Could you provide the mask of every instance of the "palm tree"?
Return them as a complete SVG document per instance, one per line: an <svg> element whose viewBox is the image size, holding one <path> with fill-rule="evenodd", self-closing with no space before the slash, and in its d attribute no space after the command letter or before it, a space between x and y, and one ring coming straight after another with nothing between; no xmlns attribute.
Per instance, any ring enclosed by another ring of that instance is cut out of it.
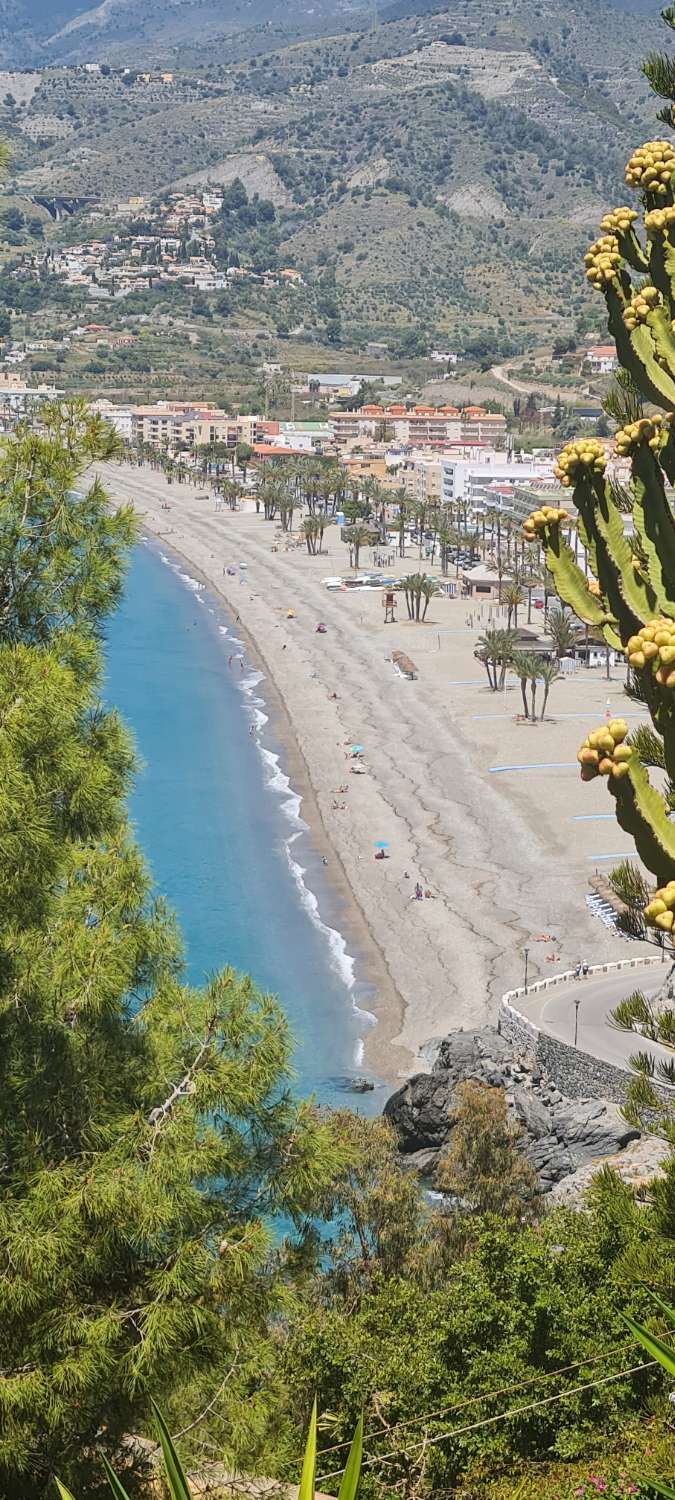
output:
<svg viewBox="0 0 675 1500"><path fill-rule="evenodd" d="M421 573L406 575L401 586L404 591L409 619L423 622L426 616L429 601L438 591L438 586L435 580ZM422 603L424 599L424 607L422 611Z"/></svg>
<svg viewBox="0 0 675 1500"><path fill-rule="evenodd" d="M523 703L524 715L526 719L530 719L530 714L527 697L527 684L533 682L533 672L539 670L539 661L532 654L523 652L512 652L511 665L513 670L519 678ZM534 695L536 691L536 683L533 692L532 718L534 721Z"/></svg>
<svg viewBox="0 0 675 1500"><path fill-rule="evenodd" d="M576 641L576 630L573 622L575 618L561 603L555 601L548 610L546 616L546 627L549 634L554 643L557 662L572 649Z"/></svg>
<svg viewBox="0 0 675 1500"><path fill-rule="evenodd" d="M518 608L524 601L525 595L519 584L514 582L507 585L503 597L503 601L507 608L507 628L511 627L512 623L517 630L518 623Z"/></svg>
<svg viewBox="0 0 675 1500"><path fill-rule="evenodd" d="M544 720L551 684L561 676L557 661L553 662L544 661L539 663L538 672L539 678L543 681L544 687L544 695L540 717L542 721Z"/></svg>
<svg viewBox="0 0 675 1500"><path fill-rule="evenodd" d="M525 717L536 723L536 696L539 683L544 682L544 697L540 719L544 718L551 685L560 675L557 663L545 662L537 653L512 652L511 665L520 681ZM531 703L528 709L526 688L529 682Z"/></svg>
<svg viewBox="0 0 675 1500"><path fill-rule="evenodd" d="M321 554L324 531L331 523L331 519L320 513L308 516L302 523L301 530L306 541L309 555Z"/></svg>
<svg viewBox="0 0 675 1500"><path fill-rule="evenodd" d="M369 526L359 524L343 529L343 535L350 546L351 566L358 572L360 548L367 545L372 545L377 539L377 535Z"/></svg>
<svg viewBox="0 0 675 1500"><path fill-rule="evenodd" d="M496 692L504 687L507 669L511 663L517 636L514 630L488 629L478 640L474 655L485 667L490 688Z"/></svg>

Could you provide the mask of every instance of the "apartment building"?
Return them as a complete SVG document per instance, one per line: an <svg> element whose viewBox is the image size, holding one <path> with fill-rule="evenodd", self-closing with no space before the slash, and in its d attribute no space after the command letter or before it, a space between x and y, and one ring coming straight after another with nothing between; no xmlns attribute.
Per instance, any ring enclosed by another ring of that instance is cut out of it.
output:
<svg viewBox="0 0 675 1500"><path fill-rule="evenodd" d="M452 406L433 407L419 404L411 408L395 402L386 406L374 403L353 410L332 413L336 445L342 449L357 441L393 439L400 443L414 447L442 449L453 443L484 445L503 447L506 439L506 420L502 413L488 413L483 408L471 407L462 410Z"/></svg>
<svg viewBox="0 0 675 1500"><path fill-rule="evenodd" d="M179 402L166 402L151 406L136 406L131 409L131 441L135 444L148 444L155 447L177 450L218 443L233 447L240 443L254 444L262 440L264 435L264 419L256 415L233 416L213 406Z"/></svg>
<svg viewBox="0 0 675 1500"><path fill-rule="evenodd" d="M552 480L553 460L530 460L523 462L495 453L491 459L459 459L444 457L442 461L442 499L445 504L459 506L478 517L490 508L502 510L506 514L513 514L513 497L518 486L539 479Z"/></svg>

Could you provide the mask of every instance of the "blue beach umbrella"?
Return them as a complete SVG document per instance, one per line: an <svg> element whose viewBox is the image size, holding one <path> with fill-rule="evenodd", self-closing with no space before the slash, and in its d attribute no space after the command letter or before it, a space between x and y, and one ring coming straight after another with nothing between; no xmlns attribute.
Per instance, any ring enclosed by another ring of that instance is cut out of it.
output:
<svg viewBox="0 0 675 1500"><path fill-rule="evenodd" d="M389 847L389 842L384 840L375 841L374 846L375 848L379 848L383 849Z"/></svg>

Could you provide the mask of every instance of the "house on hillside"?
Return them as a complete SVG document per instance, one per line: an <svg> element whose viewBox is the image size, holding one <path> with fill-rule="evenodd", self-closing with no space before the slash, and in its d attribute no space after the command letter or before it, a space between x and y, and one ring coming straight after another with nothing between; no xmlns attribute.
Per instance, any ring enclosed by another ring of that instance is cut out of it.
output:
<svg viewBox="0 0 675 1500"><path fill-rule="evenodd" d="M618 360L616 350L613 344L590 347L586 352L584 359L584 363L593 375L610 375L618 368Z"/></svg>

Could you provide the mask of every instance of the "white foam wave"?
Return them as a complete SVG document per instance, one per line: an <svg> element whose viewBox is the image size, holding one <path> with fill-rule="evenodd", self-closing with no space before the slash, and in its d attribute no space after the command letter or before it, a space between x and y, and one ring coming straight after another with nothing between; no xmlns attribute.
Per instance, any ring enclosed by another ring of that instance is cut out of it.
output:
<svg viewBox="0 0 675 1500"><path fill-rule="evenodd" d="M286 851L289 867L299 893L301 901L313 924L327 940L333 967L340 976L348 990L352 990L355 984L354 967L354 960L347 950L345 939L339 931L328 926L320 916L317 897L304 882L305 869L292 858L291 847L294 840L290 838L286 843Z"/></svg>
<svg viewBox="0 0 675 1500"><path fill-rule="evenodd" d="M200 593L204 589L204 585L190 575L176 568L179 577L194 593Z"/></svg>

